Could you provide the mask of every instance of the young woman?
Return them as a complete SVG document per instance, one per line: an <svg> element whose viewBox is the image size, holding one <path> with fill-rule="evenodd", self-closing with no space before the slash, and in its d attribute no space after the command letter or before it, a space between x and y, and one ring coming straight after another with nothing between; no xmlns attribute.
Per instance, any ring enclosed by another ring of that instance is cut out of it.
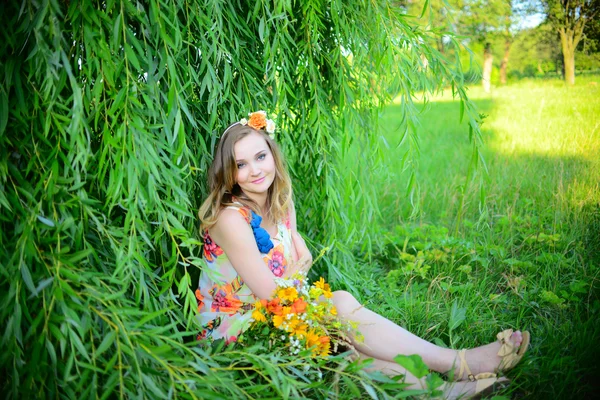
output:
<svg viewBox="0 0 600 400"><path fill-rule="evenodd" d="M269 299L276 287L274 277L290 276L300 269L308 269L313 259L304 241L297 231L291 184L280 150L269 134L274 131L274 123L266 118L266 113L259 111L229 126L221 136L209 174L210 195L200 208L206 266L201 275L197 294L200 324L204 327L199 337L235 341L250 318L250 312L256 299ZM447 383L444 389L448 398L473 395L500 381L493 372L511 368L521 359L529 343L529 333L507 330L498 334L498 341L478 348L458 351L437 346L416 336L385 318L364 307L347 291L336 291L332 297L340 318L358 322L365 341L353 343L362 358L374 358L371 367L391 375L404 374L408 382L419 388L425 384L392 361L397 354L418 354L432 370L445 373L452 371L459 382Z"/></svg>

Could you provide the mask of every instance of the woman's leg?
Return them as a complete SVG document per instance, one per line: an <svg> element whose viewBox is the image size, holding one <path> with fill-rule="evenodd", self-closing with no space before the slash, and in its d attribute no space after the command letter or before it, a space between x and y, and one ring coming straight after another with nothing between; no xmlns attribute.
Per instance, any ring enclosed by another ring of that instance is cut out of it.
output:
<svg viewBox="0 0 600 400"><path fill-rule="evenodd" d="M429 368L435 371L445 373L454 369L458 374L458 351L437 346L413 334L383 317L362 306L350 293L343 291L335 291L333 295L333 301L341 318L359 323L358 329L364 337L364 341L353 343L360 352L376 359L393 362L393 358L399 354L407 355L418 354ZM488 345L479 347L468 351L467 358L471 371L475 374L494 371L501 361L497 354L501 343L495 342ZM513 338L518 341L519 332L516 338L514 333Z"/></svg>
<svg viewBox="0 0 600 400"><path fill-rule="evenodd" d="M425 379L418 379L404 368L396 363L374 358L364 353L358 352L360 358L363 359L373 358L372 363L364 370L371 371L379 371L389 376L405 375L404 382L411 384L407 389L412 389L416 390L426 388L426 384ZM443 391L445 399L450 399L467 398L475 394L476 383L467 381L463 382L445 383L442 386L436 389Z"/></svg>

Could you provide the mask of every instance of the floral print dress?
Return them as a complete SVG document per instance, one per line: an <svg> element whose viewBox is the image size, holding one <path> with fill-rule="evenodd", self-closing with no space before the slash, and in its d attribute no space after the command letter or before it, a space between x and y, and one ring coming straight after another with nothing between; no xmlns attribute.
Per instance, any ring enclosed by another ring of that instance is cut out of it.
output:
<svg viewBox="0 0 600 400"><path fill-rule="evenodd" d="M212 239L207 230L203 233L204 244L203 255L206 265L201 274L196 295L198 306L198 312L197 317L202 327L197 339L224 339L228 342L236 341L238 336L249 326L251 315L254 303L257 299L235 270L224 251ZM292 244L289 214L286 219L277 224L277 235L271 238L274 246L268 253L261 253L266 265L276 277L282 276L292 258L291 252ZM238 210L250 225L252 218L250 209L240 204L240 207L230 207Z"/></svg>

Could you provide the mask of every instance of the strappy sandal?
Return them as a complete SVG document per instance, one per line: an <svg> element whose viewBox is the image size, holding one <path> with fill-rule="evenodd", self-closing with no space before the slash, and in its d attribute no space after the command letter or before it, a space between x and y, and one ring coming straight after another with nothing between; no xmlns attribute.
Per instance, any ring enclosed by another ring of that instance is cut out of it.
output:
<svg viewBox="0 0 600 400"><path fill-rule="evenodd" d="M510 380L504 378L500 378L494 377L492 378L486 378L478 379L476 384L475 393L470 399L479 399L485 396L487 396L499 390L505 389L510 384Z"/></svg>
<svg viewBox="0 0 600 400"><path fill-rule="evenodd" d="M467 392L461 394L450 396L460 399L479 399L483 397L504 389L508 387L511 381L504 377L499 378L495 377L490 378L484 378L477 380L475 385L474 392L467 394ZM453 390L452 384L449 384L447 387L449 391ZM448 392L444 396L444 398L450 397ZM458 382L454 384L459 384Z"/></svg>
<svg viewBox="0 0 600 400"><path fill-rule="evenodd" d="M530 342L530 335L528 331L522 332L522 341L518 349L518 351L514 343L510 340L513 333L513 329L507 329L497 334L497 337L501 344L501 347L497 354L501 359L500 365L496 369L497 372L504 372L516 366L526 352ZM466 349L462 349L458 353L460 361L460 367L458 375L458 380L463 380L462 377L466 371L468 379L473 382L497 377L497 373L485 372L474 375L471 371L466 360Z"/></svg>

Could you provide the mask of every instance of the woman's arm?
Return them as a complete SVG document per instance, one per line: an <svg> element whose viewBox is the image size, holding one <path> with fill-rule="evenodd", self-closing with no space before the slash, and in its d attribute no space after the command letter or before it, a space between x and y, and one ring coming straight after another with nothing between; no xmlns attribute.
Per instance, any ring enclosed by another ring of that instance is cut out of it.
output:
<svg viewBox="0 0 600 400"><path fill-rule="evenodd" d="M295 208L293 201L290 207L290 222L292 241L294 249L294 255L295 257L294 261L301 260L300 264L307 265L309 269L312 264L312 256L304 240L297 230L297 224Z"/></svg>
<svg viewBox="0 0 600 400"><path fill-rule="evenodd" d="M231 209L224 209L219 216L216 225L209 229L209 233L212 239L223 249L232 265L236 271L254 294L261 299L270 299L276 287L274 276L265 263L259 251L251 228L245 219L237 210ZM293 275L296 271L298 267L292 266L286 270L284 277Z"/></svg>

